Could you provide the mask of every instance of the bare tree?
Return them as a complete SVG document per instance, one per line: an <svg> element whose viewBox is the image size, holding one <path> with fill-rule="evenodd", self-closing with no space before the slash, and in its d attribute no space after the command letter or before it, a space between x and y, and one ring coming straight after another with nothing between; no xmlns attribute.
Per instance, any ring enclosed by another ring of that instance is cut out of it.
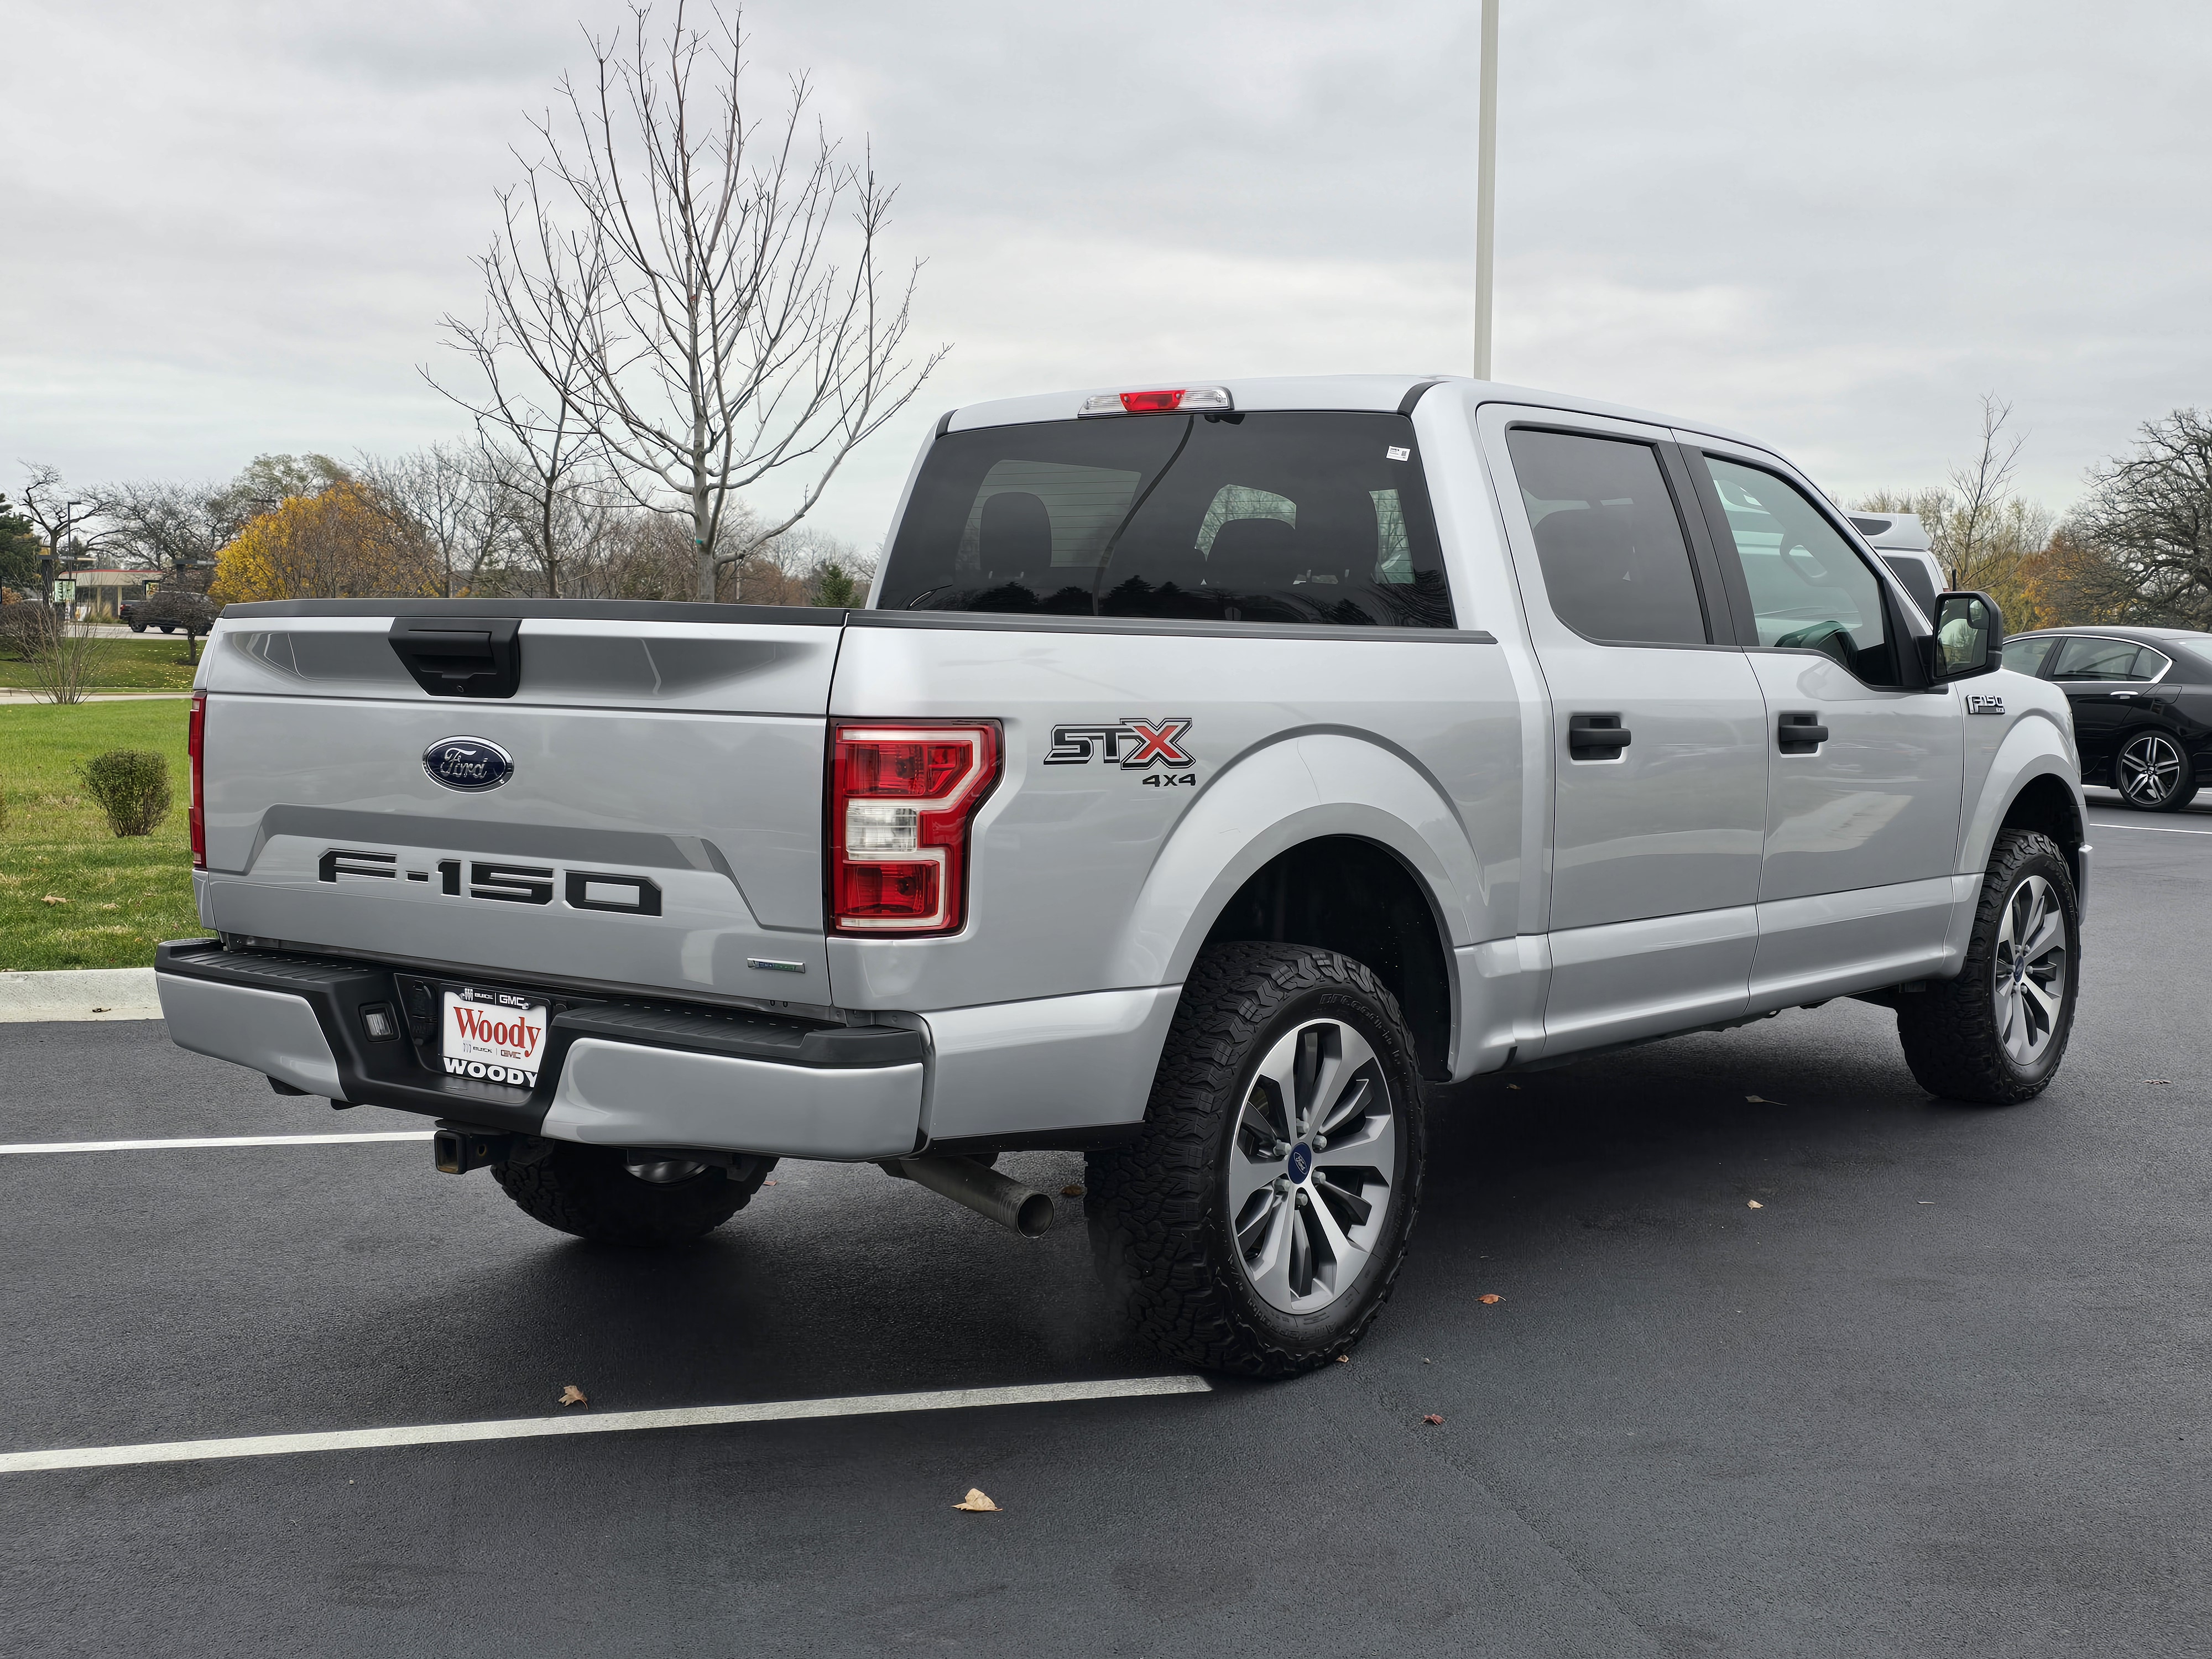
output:
<svg viewBox="0 0 2212 1659"><path fill-rule="evenodd" d="M105 491L116 557L126 567L148 570L188 587L204 589L219 552L259 508L234 486L139 479L112 486Z"/></svg>
<svg viewBox="0 0 2212 1659"><path fill-rule="evenodd" d="M2011 485L2025 435L2003 433L2013 407L1990 392L1982 396L1981 443L1975 462L1950 471L1953 509L1946 514L1937 555L1943 561L1953 589L1984 586L1989 574L1983 568L2000 548L2006 505L2013 497Z"/></svg>
<svg viewBox="0 0 2212 1659"><path fill-rule="evenodd" d="M2212 412L2181 408L2142 426L2134 453L2114 459L2088 473L2090 493L2067 522L2062 540L2077 555L2070 571L2083 606L2102 619L2212 629Z"/></svg>
<svg viewBox="0 0 2212 1659"><path fill-rule="evenodd" d="M106 520L110 502L106 492L92 487L69 486L59 469L48 464L22 463L26 477L19 503L20 514L29 520L50 552L73 555L95 554L115 533L114 526ZM64 574L57 564L56 574Z"/></svg>
<svg viewBox="0 0 2212 1659"><path fill-rule="evenodd" d="M500 459L479 437L472 441L433 445L389 461L364 454L356 471L377 511L411 526L430 545L439 565L441 597L451 598L477 592L512 539L511 526L503 511Z"/></svg>
<svg viewBox="0 0 2212 1659"><path fill-rule="evenodd" d="M637 6L623 36L589 39L594 71L582 88L562 77L559 113L533 122L545 153L502 199L504 228L480 264L487 282L489 319L475 329L447 319L455 340L490 374L507 356L520 358L544 389L527 422L515 422L498 394L487 405L520 443L523 428L547 438L576 418L641 505L689 519L701 599L715 597L719 573L805 518L848 455L902 408L945 355L943 347L917 362L905 344L919 262L895 294L887 294L878 253L896 191L876 179L867 151L856 167L808 114L809 82L794 78L785 110L767 125L747 118L742 93L744 37L738 15L708 0L708 23L693 27L682 0L665 36L651 31L649 7ZM726 541L732 496L785 466L805 472L794 507ZM840 219L849 222L849 263L837 262Z"/></svg>

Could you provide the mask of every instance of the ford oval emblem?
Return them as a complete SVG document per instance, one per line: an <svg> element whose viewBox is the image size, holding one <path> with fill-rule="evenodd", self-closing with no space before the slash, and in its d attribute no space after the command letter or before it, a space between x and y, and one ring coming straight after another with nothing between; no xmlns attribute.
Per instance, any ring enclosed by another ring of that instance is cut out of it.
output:
<svg viewBox="0 0 2212 1659"><path fill-rule="evenodd" d="M465 793L485 792L501 786L514 775L513 758L497 744L478 738L461 736L442 738L430 744L422 756L424 769L433 781L446 787Z"/></svg>

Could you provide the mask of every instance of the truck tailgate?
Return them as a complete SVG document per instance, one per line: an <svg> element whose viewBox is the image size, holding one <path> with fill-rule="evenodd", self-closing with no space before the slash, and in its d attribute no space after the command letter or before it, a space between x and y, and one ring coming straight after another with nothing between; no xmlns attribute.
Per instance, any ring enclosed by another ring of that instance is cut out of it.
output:
<svg viewBox="0 0 2212 1659"><path fill-rule="evenodd" d="M200 885L203 921L224 933L542 980L826 1006L820 848L825 711L839 638L838 612L796 612L792 622L655 621L621 617L526 617L517 631L520 683L509 698L437 696L424 689L392 647L392 610L380 614L247 617L226 622L209 646L205 733L207 870ZM455 788L432 777L429 754L457 738L503 750L512 771L489 787Z"/></svg>

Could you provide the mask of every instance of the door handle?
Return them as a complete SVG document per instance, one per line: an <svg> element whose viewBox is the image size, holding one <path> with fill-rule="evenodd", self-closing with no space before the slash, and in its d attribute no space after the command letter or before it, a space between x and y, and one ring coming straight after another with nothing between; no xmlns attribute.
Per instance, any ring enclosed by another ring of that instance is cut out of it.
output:
<svg viewBox="0 0 2212 1659"><path fill-rule="evenodd" d="M1617 760L1632 740L1632 734L1622 724L1619 714L1581 714L1570 715L1568 744L1571 759L1581 761Z"/></svg>
<svg viewBox="0 0 2212 1659"><path fill-rule="evenodd" d="M1777 730L1778 747L1783 754L1810 755L1830 738L1826 726L1818 723L1818 716L1811 713L1784 713L1779 718Z"/></svg>

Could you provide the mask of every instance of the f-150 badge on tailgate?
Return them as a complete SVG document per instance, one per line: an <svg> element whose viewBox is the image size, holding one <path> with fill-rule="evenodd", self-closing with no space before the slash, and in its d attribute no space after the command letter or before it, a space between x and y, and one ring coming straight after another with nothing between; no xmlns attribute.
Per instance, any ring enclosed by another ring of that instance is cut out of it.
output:
<svg viewBox="0 0 2212 1659"><path fill-rule="evenodd" d="M1173 770L1193 767L1195 757L1182 744L1194 721L1185 717L1152 719L1125 717L1115 725L1071 725L1054 726L1052 745L1044 761L1047 765L1079 764L1102 758L1127 770L1145 770L1159 764Z"/></svg>
<svg viewBox="0 0 2212 1659"><path fill-rule="evenodd" d="M423 752L423 769L434 781L453 790L474 793L496 788L509 780L514 770L511 757L498 745L477 738L456 736L437 740Z"/></svg>

